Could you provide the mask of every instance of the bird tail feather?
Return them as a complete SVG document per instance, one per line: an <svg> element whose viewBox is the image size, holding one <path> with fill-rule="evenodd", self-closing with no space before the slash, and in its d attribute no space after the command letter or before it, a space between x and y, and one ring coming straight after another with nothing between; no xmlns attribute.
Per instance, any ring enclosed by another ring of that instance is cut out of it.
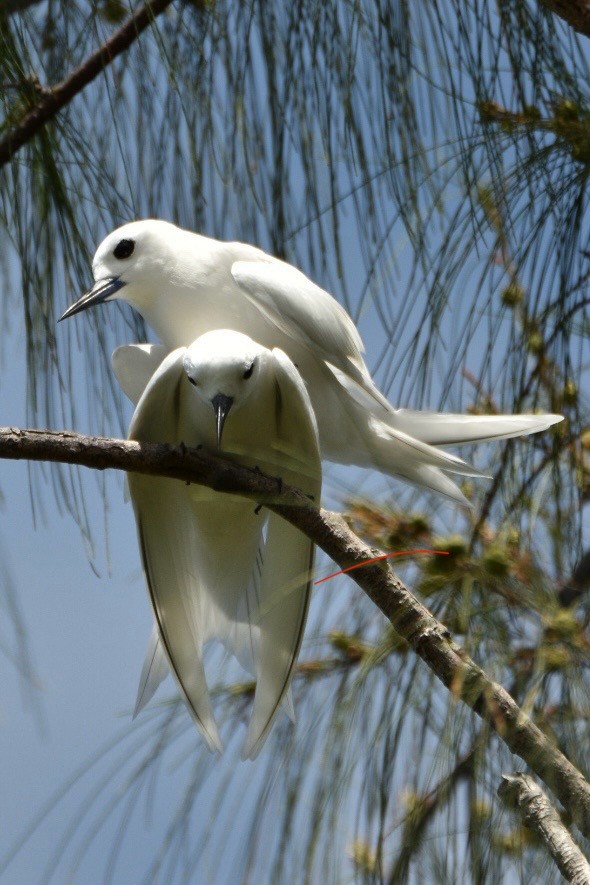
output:
<svg viewBox="0 0 590 885"><path fill-rule="evenodd" d="M506 439L540 432L563 420L563 416L551 414L484 415L480 416L399 409L385 419L389 426L431 445L441 445L460 444L480 441Z"/></svg>

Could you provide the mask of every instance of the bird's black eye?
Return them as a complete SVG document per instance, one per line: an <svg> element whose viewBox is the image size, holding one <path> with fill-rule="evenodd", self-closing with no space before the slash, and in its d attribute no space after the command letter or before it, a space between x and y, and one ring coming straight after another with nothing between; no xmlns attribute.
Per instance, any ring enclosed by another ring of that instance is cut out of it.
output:
<svg viewBox="0 0 590 885"><path fill-rule="evenodd" d="M244 371L243 376L244 379L249 379L252 375L254 367L254 360L251 365Z"/></svg>
<svg viewBox="0 0 590 885"><path fill-rule="evenodd" d="M116 246L113 252L114 257L118 259L124 259L130 257L134 250L135 246L135 241L131 239L122 239Z"/></svg>
<svg viewBox="0 0 590 885"><path fill-rule="evenodd" d="M187 377L189 381L193 386L197 386L197 382L195 378L194 378L189 375L187 375Z"/></svg>

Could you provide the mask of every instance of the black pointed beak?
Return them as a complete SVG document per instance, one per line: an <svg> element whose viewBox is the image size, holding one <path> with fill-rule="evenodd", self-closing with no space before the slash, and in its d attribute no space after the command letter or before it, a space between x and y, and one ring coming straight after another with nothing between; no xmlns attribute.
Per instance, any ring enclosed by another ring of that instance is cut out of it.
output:
<svg viewBox="0 0 590 885"><path fill-rule="evenodd" d="M118 277L109 277L97 281L93 287L66 310L57 322L59 322L73 315L108 300L126 284Z"/></svg>
<svg viewBox="0 0 590 885"><path fill-rule="evenodd" d="M217 448L220 448L221 439L223 428L226 418L233 403L233 397L230 397L223 394L218 394L211 399L211 402L216 413L217 441Z"/></svg>

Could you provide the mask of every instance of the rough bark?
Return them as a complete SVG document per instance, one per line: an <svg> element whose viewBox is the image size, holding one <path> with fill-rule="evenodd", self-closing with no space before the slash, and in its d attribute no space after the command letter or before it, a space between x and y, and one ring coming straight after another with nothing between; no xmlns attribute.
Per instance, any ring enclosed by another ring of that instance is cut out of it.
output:
<svg viewBox="0 0 590 885"><path fill-rule="evenodd" d="M519 707L507 691L487 675L452 638L449 632L411 593L385 562L373 562L355 570L350 576L381 610L396 629L458 701L462 701L491 726L512 752L519 756L551 789L583 833L590 838L590 785L573 765ZM362 542L349 528L341 515L318 509L298 490L284 486L278 478L269 477L201 450L82 436L75 433L0 428L0 458L21 459L75 463L95 469L111 468L172 477L205 485L216 490L243 494L263 503L302 530L343 569L374 557L375 551Z"/></svg>
<svg viewBox="0 0 590 885"><path fill-rule="evenodd" d="M498 795L511 807L517 809L522 817L524 824L538 834L549 851L563 876L573 885L590 885L590 865L575 842L556 810L531 776L521 773L510 775L503 775L502 782L498 789Z"/></svg>

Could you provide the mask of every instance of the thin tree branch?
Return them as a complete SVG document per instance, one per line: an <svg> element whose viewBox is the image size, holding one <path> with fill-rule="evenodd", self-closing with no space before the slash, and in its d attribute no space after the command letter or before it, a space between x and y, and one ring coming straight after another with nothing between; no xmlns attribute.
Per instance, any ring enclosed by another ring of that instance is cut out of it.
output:
<svg viewBox="0 0 590 885"><path fill-rule="evenodd" d="M205 485L216 490L242 494L261 502L300 529L328 554L343 569L374 557L374 552L351 531L340 514L316 509L300 491L283 485L280 479L269 477L201 450L84 436L69 432L53 432L0 428L0 458L39 460L78 464L97 469L111 468L177 478ZM552 790L583 833L590 838L590 785L581 774L519 707L507 691L487 675L452 638L446 627L434 618L391 571L385 562L366 564L350 575L388 618L399 635L403 637L457 700L461 700L491 726L512 752L521 757Z"/></svg>
<svg viewBox="0 0 590 885"><path fill-rule="evenodd" d="M406 881L410 863L422 844L428 824L441 807L447 801L458 784L472 775L476 749L475 745L458 760L453 770L426 794L417 798L411 810L405 817L401 841L401 848L388 875L387 882L391 885Z"/></svg>
<svg viewBox="0 0 590 885"><path fill-rule="evenodd" d="M512 775L503 775L498 794L508 806L519 810L525 825L537 833L551 854L563 876L573 885L590 885L590 865L582 853L555 809L532 777L523 773L516 773Z"/></svg>
<svg viewBox="0 0 590 885"><path fill-rule="evenodd" d="M586 0L540 0L541 4L567 22L575 31L590 38L590 3Z"/></svg>
<svg viewBox="0 0 590 885"><path fill-rule="evenodd" d="M49 121L108 66L116 57L129 48L142 32L171 4L172 0L146 0L143 6L133 15L106 41L66 78L52 87L40 87L38 101L0 142L0 168L10 161L18 150L35 136L45 124Z"/></svg>

